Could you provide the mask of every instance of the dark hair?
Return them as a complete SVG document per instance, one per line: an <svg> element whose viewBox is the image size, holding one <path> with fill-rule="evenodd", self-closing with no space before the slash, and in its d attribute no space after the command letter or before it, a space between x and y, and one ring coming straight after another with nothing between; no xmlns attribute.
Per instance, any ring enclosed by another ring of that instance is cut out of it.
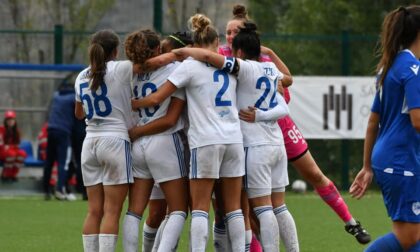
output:
<svg viewBox="0 0 420 252"><path fill-rule="evenodd" d="M19 144L20 142L20 131L19 133L17 122L15 118L15 125L10 128L9 127L7 124L7 120L11 119L9 118L5 118L4 121L5 135L4 144Z"/></svg>
<svg viewBox="0 0 420 252"><path fill-rule="evenodd" d="M241 49L244 54L246 59L258 59L260 55L261 51L260 41L258 33L256 32L257 28L256 24L248 21L243 24L243 27L239 27L239 32L234 38L232 42L232 49L236 51L236 50Z"/></svg>
<svg viewBox="0 0 420 252"><path fill-rule="evenodd" d="M232 11L233 16L233 20L235 20L248 21L248 17L246 8L245 6L240 4L235 4Z"/></svg>
<svg viewBox="0 0 420 252"><path fill-rule="evenodd" d="M89 78L90 76L91 82L90 89L94 91L102 84L106 70L106 62L112 59L113 53L117 48L119 44L119 40L118 36L114 31L110 30L101 30L92 35L90 43L89 51L90 71Z"/></svg>
<svg viewBox="0 0 420 252"><path fill-rule="evenodd" d="M214 42L218 38L218 34L216 30L211 24L211 20L203 14L196 14L190 18L188 22L189 24L190 29L192 32L193 42L198 45L209 45Z"/></svg>
<svg viewBox="0 0 420 252"><path fill-rule="evenodd" d="M125 51L127 58L135 64L142 64L148 59L154 56L155 50L160 44L160 40L158 34L153 31L149 29L140 30L133 32L127 36L124 46L125 46Z"/></svg>
<svg viewBox="0 0 420 252"><path fill-rule="evenodd" d="M166 39L168 42L171 49L175 49L184 47L188 45L192 45L193 43L192 37L190 32L175 32L177 33L173 33L166 38Z"/></svg>
<svg viewBox="0 0 420 252"><path fill-rule="evenodd" d="M379 54L381 57L380 61L377 66L377 70L378 72L382 71L379 80L379 85L382 85L387 74L394 61L396 56L400 50L407 48L414 42L420 29L420 6L411 6L407 7L399 7L388 14L383 21Z"/></svg>

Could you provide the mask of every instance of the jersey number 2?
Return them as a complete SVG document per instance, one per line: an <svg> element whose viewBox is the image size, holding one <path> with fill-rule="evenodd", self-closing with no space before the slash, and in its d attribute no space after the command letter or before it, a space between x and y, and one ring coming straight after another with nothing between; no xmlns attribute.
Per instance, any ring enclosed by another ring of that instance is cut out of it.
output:
<svg viewBox="0 0 420 252"><path fill-rule="evenodd" d="M106 97L107 93L107 87L105 83L102 83L99 88L95 91L91 91L92 97L93 97L93 101L92 103L92 98L87 93L83 94L83 89L88 88L89 84L87 82L80 84L80 98L83 103L83 104L87 105L86 117L88 120L92 118L95 112L98 116L104 117L108 116L112 111L112 108L110 100ZM100 102L102 102L104 106L101 109ZM100 88L101 91L99 95L97 93Z"/></svg>
<svg viewBox="0 0 420 252"><path fill-rule="evenodd" d="M219 77L222 76L223 78L223 84L221 88L218 92L215 99L215 105L218 106L232 106L232 102L229 100L222 100L222 97L228 88L229 86L229 81L228 74L225 72L221 70L216 70L213 75L213 80L215 83L219 82Z"/></svg>

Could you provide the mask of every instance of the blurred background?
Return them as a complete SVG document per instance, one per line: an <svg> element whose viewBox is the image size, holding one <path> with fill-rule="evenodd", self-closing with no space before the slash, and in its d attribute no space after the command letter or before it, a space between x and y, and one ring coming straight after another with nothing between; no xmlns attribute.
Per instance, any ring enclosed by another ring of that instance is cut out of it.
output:
<svg viewBox="0 0 420 252"><path fill-rule="evenodd" d="M238 2L247 6L250 18L255 21L261 34L263 44L273 49L288 66L294 76L375 76L376 54L382 20L387 12L401 5L418 4L420 1L386 0L253 0L246 1L218 0L126 0L122 1L110 0L0 0L0 110L1 116L5 110L13 108L16 112L23 139L31 140L36 147L36 137L46 119L49 104L53 91L57 89L63 78L75 70L87 65L87 48L89 35L98 29L110 28L119 33L122 42L127 33L137 29L152 28L163 35L186 29L186 22L190 16L197 12L204 13L211 18L221 35L222 43L226 23L232 16L232 6ZM342 189L347 189L349 184L362 164L363 138L346 138L325 140L319 139L309 140L311 152L324 172ZM72 65L67 71L45 70L39 70L35 65ZM293 169L289 169L292 182L298 176ZM29 64L21 70L16 70L23 64ZM120 50L120 58L124 59L124 52Z"/></svg>

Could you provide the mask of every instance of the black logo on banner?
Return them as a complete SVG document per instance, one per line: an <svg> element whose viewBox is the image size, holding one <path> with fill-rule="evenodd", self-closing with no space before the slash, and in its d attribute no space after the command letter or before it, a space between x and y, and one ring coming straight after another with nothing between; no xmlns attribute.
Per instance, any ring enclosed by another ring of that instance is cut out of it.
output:
<svg viewBox="0 0 420 252"><path fill-rule="evenodd" d="M346 86L341 86L341 94L334 94L334 86L330 85L328 94L323 94L323 127L325 131L329 129L328 123L329 119L329 111L334 111L335 123L336 129L340 129L341 127L346 128L349 130L352 130L352 114L353 100L352 102L353 94L347 94ZM347 113L347 125L341 121L341 113Z"/></svg>

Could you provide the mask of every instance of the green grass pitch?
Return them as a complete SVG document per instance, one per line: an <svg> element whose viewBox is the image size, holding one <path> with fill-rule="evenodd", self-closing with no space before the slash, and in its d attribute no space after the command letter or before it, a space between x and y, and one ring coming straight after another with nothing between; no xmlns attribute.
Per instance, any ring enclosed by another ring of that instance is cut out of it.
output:
<svg viewBox="0 0 420 252"><path fill-rule="evenodd" d="M0 198L0 251L6 252L13 251L25 251L38 252L58 251L62 252L73 251L82 251L81 229L87 207L87 203L83 201L69 202L50 201L46 202L40 197L17 197L15 198ZM366 246L359 245L354 238L345 232L343 223L315 193L310 192L304 195L299 195L290 193L287 197L287 204L296 222L301 250L303 252L351 252L362 251ZM388 217L380 194L371 192L359 201L351 198L347 195L344 196L354 217L362 222L374 239L390 231L391 227L391 222ZM190 220L187 220L181 239L178 251L188 251L188 231ZM123 251L120 236L117 251ZM207 251L213 251L211 247L210 240Z"/></svg>

